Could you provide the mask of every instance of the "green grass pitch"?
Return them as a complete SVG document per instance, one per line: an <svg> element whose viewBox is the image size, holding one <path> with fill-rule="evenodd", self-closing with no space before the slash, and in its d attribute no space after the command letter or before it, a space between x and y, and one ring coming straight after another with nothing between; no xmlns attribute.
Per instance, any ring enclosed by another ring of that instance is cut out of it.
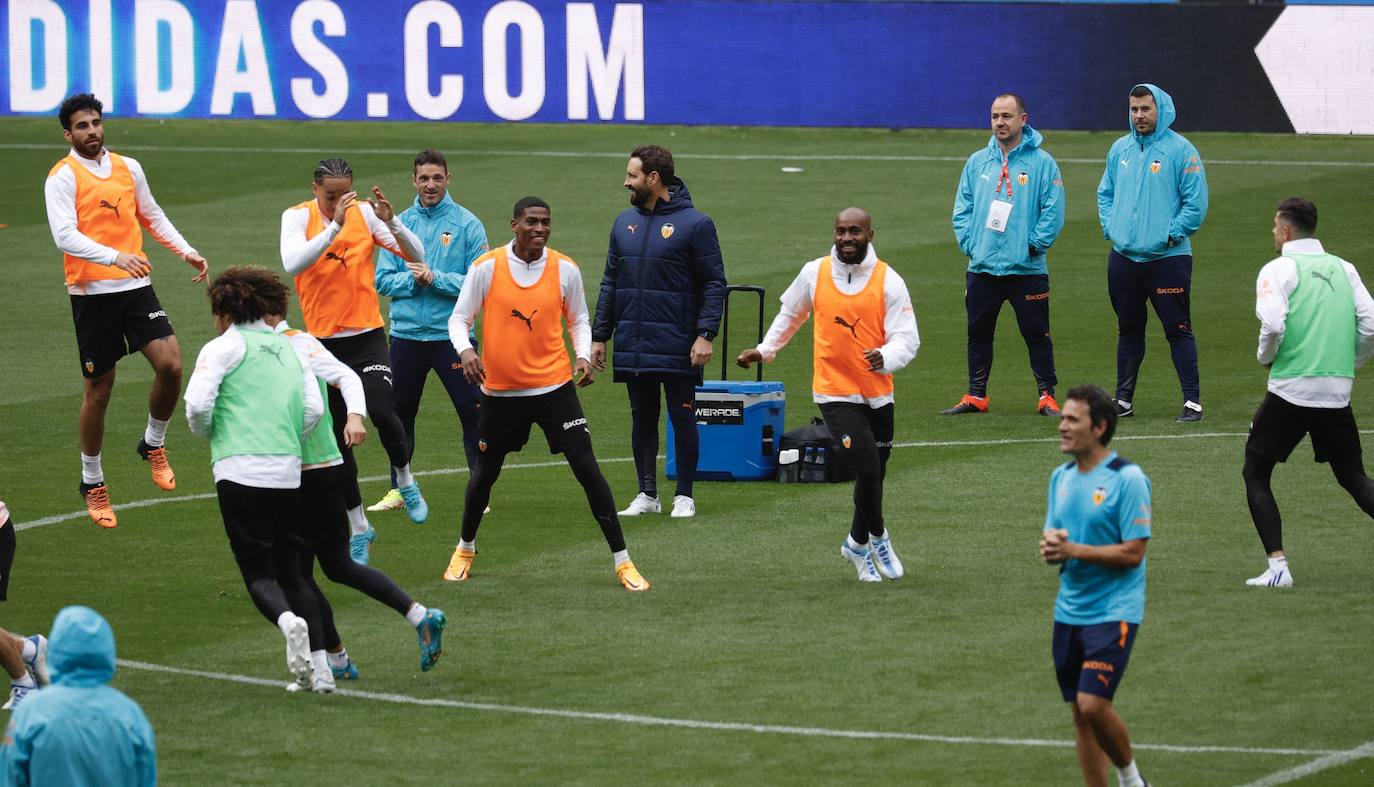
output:
<svg viewBox="0 0 1374 787"><path fill-rule="evenodd" d="M699 206L717 220L730 281L767 287L767 319L799 266L829 249L835 212L854 203L873 211L877 250L909 282L923 340L915 362L897 375L897 441L886 488L887 521L909 573L904 581L863 587L837 553L850 516L849 487L701 483L695 520L626 519L630 552L654 587L645 595L622 592L579 487L534 439L498 482L470 584L439 581L457 536L464 476L456 417L432 379L422 408L415 465L432 508L429 523L414 527L398 512L378 514L374 562L450 620L441 665L421 675L412 630L379 604L322 581L363 679L336 697L287 695L280 636L250 605L228 550L213 493L206 443L190 435L179 407L168 440L179 489L161 494L136 456L151 373L140 357L122 362L107 425L105 466L115 503L125 503L117 530L100 532L81 516L23 532L2 625L20 633L45 632L62 605L88 603L111 619L124 663L115 684L141 702L156 729L165 783L771 783L1070 784L1078 779L1069 712L1059 699L1049 656L1055 574L1035 556L1048 474L1059 461L1052 420L1034 416L1036 395L1012 314L1002 313L988 416L940 419L966 383L963 267L948 222L961 161L987 140L987 132L263 122L137 121L109 117L107 145L142 161L160 204L217 271L242 262L278 267L279 212L310 197L310 170L322 156L347 156L360 187L376 184L405 206L413 152L433 146L449 153L455 198L482 218L494 243L506 241L512 202L535 193L553 205L553 246L577 259L594 300L611 221L627 200L621 185L626 152L649 140L671 148ZM1374 529L1304 445L1275 475L1298 587L1278 593L1243 586L1264 565L1239 476L1245 432L1266 380L1254 359L1253 277L1273 251L1270 225L1277 200L1299 194L1317 202L1326 245L1374 277L1368 193L1374 147L1368 139L1190 134L1208 162L1212 210L1195 240L1194 309L1206 421L1174 424L1182 400L1159 325L1152 325L1135 411L1114 444L1153 478L1155 514L1146 619L1117 705L1131 729L1145 776L1159 784L1246 784L1373 740ZM0 274L0 494L22 524L79 511L76 423L81 387L67 297L43 209L42 179L67 149L54 119L0 120ZM1113 134L1045 131L1068 188L1068 225L1049 255L1060 388L1115 378L1115 333L1093 196ZM582 393L599 457L621 503L634 493L625 392L607 379ZM204 297L185 265L148 240L157 290L178 332L188 370L213 329ZM811 417L809 326L764 374L787 384L789 427ZM1298 784L1369 784L1374 761L1342 758ZM386 460L373 439L361 452L366 503L381 496ZM729 356L753 340L752 304L736 301ZM1363 424L1374 422L1374 405L1361 381L1353 404Z"/></svg>

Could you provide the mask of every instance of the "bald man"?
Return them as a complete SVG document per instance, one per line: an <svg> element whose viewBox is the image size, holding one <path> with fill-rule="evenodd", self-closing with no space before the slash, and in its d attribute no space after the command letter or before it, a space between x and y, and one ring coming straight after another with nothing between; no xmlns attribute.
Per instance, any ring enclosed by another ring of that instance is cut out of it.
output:
<svg viewBox="0 0 1374 787"><path fill-rule="evenodd" d="M758 347L742 351L736 362L745 369L755 362L772 361L811 314L815 312L813 394L835 442L855 472L854 509L850 531L841 549L841 556L855 564L861 583L900 579L905 571L891 544L882 514L882 488L894 434L893 374L914 360L920 341L913 308L904 280L886 263L879 259L871 243L874 234L870 213L860 208L847 208L836 217L833 246L828 255L807 263L780 299L783 306Z"/></svg>

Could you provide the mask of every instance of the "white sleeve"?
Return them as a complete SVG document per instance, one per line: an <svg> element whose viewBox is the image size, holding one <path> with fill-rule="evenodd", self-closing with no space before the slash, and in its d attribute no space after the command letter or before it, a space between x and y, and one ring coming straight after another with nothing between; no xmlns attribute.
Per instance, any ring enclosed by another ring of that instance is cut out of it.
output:
<svg viewBox="0 0 1374 787"><path fill-rule="evenodd" d="M884 328L886 342L879 350L883 358L882 373L892 374L908 365L916 357L920 344L918 328L908 290L903 279L889 266L884 282L885 311Z"/></svg>
<svg viewBox="0 0 1374 787"><path fill-rule="evenodd" d="M765 362L771 362L811 314L817 277L820 263L814 261L805 265L794 280L780 297L781 307L764 338L756 347Z"/></svg>
<svg viewBox="0 0 1374 787"><path fill-rule="evenodd" d="M245 343L237 330L232 327L223 334L207 343L199 353L194 370L186 386L184 395L185 411L190 432L202 437L210 437L214 410L220 385L225 375L242 361L245 353Z"/></svg>
<svg viewBox="0 0 1374 787"><path fill-rule="evenodd" d="M375 244L407 260L418 262L424 262L423 245L415 234L401 223L397 213L389 223L383 222L376 216L370 204L359 200L357 204L366 222Z"/></svg>
<svg viewBox="0 0 1374 787"><path fill-rule="evenodd" d="M560 261L560 277L564 302L564 310L572 340L575 357L590 362L591 331L583 281L579 269L576 264L569 261Z"/></svg>
<svg viewBox="0 0 1374 787"><path fill-rule="evenodd" d="M62 166L46 180L44 188L48 219L52 236L58 249L66 254L103 265L112 265L119 254L118 250L96 242L78 230L75 205L76 189L75 177L68 166Z"/></svg>
<svg viewBox="0 0 1374 787"><path fill-rule="evenodd" d="M1356 359L1357 369L1374 356L1374 300L1361 280L1355 267L1348 262L1343 261L1347 276L1354 293L1358 337Z"/></svg>
<svg viewBox="0 0 1374 787"><path fill-rule="evenodd" d="M357 373L330 353L316 337L306 333L296 333L291 338L294 344L299 342L316 376L324 380L327 384L340 390L348 413L367 417L365 390Z"/></svg>
<svg viewBox="0 0 1374 787"><path fill-rule="evenodd" d="M130 171L134 181L139 216L143 225L158 242L166 248L184 259L190 254L198 254L177 230L153 197L144 172L139 162L125 155L124 160Z"/></svg>
<svg viewBox="0 0 1374 787"><path fill-rule="evenodd" d="M284 268L292 276L298 275L317 262L340 231L339 225L333 221L328 222L325 228L313 238L306 240L306 234L309 212L307 208L292 207L283 212L281 222L280 253Z"/></svg>
<svg viewBox="0 0 1374 787"><path fill-rule="evenodd" d="M304 419L302 434L302 438L308 437L319 424L326 410L323 398L316 380L316 375L309 356L302 346L294 342L289 342L302 367L302 383Z"/></svg>
<svg viewBox="0 0 1374 787"><path fill-rule="evenodd" d="M488 257L479 264L469 270L448 323L450 340L459 354L472 348L470 334L476 315L480 310L490 288L495 259Z"/></svg>
<svg viewBox="0 0 1374 787"><path fill-rule="evenodd" d="M1273 362L1284 337L1288 307L1288 296L1295 289L1298 280L1296 264L1291 258L1281 257L1266 264L1257 276L1255 313L1260 322L1257 356L1257 361L1263 366Z"/></svg>

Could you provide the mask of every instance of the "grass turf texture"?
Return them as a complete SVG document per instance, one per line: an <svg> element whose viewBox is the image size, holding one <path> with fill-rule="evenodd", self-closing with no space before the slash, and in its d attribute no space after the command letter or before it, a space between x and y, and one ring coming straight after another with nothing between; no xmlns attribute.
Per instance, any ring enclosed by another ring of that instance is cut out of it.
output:
<svg viewBox="0 0 1374 787"><path fill-rule="evenodd" d="M594 301L611 220L624 206L624 153L645 140L667 144L701 208L716 218L731 282L766 286L768 319L799 266L829 249L833 214L852 203L873 211L876 249L907 279L924 340L915 364L898 374L898 444L888 469L887 520L909 573L902 582L862 587L837 552L850 518L849 487L701 483L695 520L625 519L627 543L654 590L635 596L616 587L605 547L567 467L509 468L497 484L470 584L438 580L456 540L465 474L421 475L431 521L415 528L400 511L376 515L375 561L421 601L449 613L444 658L433 673L419 674L413 631L392 612L350 590L324 583L366 691L470 703L842 730L1061 741L1062 747L813 736L679 727L337 697L297 697L273 688L122 667L115 684L142 703L157 731L164 783L386 782L734 782L1073 783L1078 777L1068 710L1060 702L1049 657L1055 574L1035 557L1048 473L1059 461L1052 420L1034 416L1036 394L1012 314L1003 310L987 416L939 418L966 383L963 266L947 222L962 159L986 142L986 132L133 121L109 117L107 145L141 160L160 204L217 271L241 262L276 267L280 210L310 197L310 171L321 156L346 155L361 189L377 183L402 208L413 196L408 177L413 152L431 146L449 153L454 197L482 218L494 243L507 241L510 205L530 193L553 205L553 246L579 260ZM1182 401L1160 328L1152 326L1133 419L1122 423L1116 446L1153 478L1155 514L1146 620L1117 703L1137 744L1347 750L1374 738L1374 691L1364 677L1374 639L1371 525L1303 444L1275 478L1298 585L1286 593L1244 587L1264 566L1239 477L1245 430L1265 385L1254 359L1253 276L1273 254L1269 229L1278 199L1302 194L1319 204L1322 240L1371 277L1366 168L1245 162L1368 161L1374 149L1365 139L1190 134L1210 164L1211 211L1195 243L1194 304L1206 422L1174 424ZM119 529L101 533L83 517L23 533L3 625L18 632L46 631L60 606L90 603L112 620L123 659L286 682L280 635L252 609L231 558L213 497L121 510ZM79 510L75 420L81 389L69 309L42 204L42 178L66 149L53 119L3 119L0 164L10 186L0 197L3 347L0 351L0 491L19 523ZM1050 255L1059 386L1114 380L1116 339L1093 195L1113 134L1048 132L1047 147L1062 162L1069 222ZM189 435L179 407L167 441L180 486L160 494L133 452L144 423L150 370L140 357L122 362L107 422L105 469L115 503L213 492L207 443ZM1136 754L1147 777L1162 784L1241 784L1320 756L1143 749ZM598 454L622 506L634 493L625 392L607 379L582 392ZM188 373L213 324L189 268L148 240L158 293L179 334ZM439 385L431 380L418 424L417 471L461 466L457 423ZM790 426L811 417L809 326L764 374L787 383ZM367 504L384 492L385 459L373 437L360 453ZM1366 758L1318 773L1302 783L1367 784L1374 763ZM727 353L732 359L753 335L752 304L739 300ZM551 461L538 436L511 464ZM1373 413L1362 382L1354 406L1364 424Z"/></svg>

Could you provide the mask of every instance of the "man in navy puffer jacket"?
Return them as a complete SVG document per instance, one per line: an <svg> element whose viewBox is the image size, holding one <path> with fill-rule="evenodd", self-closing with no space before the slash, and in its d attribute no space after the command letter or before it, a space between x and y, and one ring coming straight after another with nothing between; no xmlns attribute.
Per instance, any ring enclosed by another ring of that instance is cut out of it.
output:
<svg viewBox="0 0 1374 787"><path fill-rule="evenodd" d="M719 329L726 281L716 229L710 218L694 208L687 185L677 178L671 153L658 145L636 147L628 162L625 186L631 192L632 207L620 214L611 231L608 255L592 329L592 363L604 370L607 344L614 336L612 363L615 381L626 383L632 414L632 446L639 483L639 493L620 517L662 512L657 493L656 463L662 388L676 436L675 452L678 474L672 517L691 517L695 512L693 485L699 450L695 420L695 387L702 381L702 368L711 358L713 341Z"/></svg>

